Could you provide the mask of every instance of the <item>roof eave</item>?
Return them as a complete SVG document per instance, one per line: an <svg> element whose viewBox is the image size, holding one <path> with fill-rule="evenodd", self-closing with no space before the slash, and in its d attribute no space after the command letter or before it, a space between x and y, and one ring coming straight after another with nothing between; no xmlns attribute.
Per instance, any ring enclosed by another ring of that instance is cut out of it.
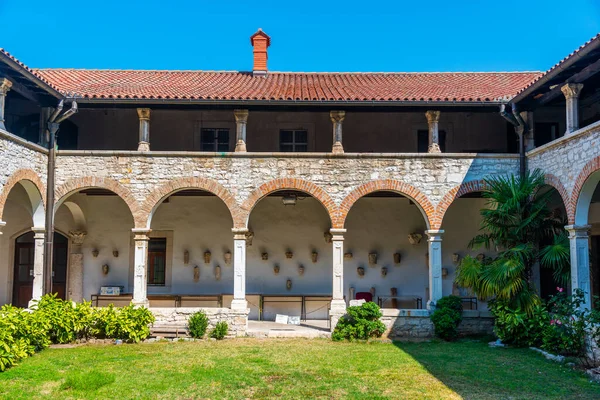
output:
<svg viewBox="0 0 600 400"><path fill-rule="evenodd" d="M22 65L14 60L5 53L0 51L0 61L22 76L26 79L33 83L38 87L49 94L57 99L63 99L66 97L57 90L45 82Z"/></svg>

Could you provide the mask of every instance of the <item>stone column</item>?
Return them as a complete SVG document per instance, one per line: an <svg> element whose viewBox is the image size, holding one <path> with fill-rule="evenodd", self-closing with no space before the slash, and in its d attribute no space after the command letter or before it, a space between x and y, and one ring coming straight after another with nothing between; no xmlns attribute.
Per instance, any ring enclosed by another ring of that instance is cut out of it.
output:
<svg viewBox="0 0 600 400"><path fill-rule="evenodd" d="M585 294L585 302L581 308L591 308L590 268L589 251L589 232L591 225L581 226L569 225L564 228L569 232L571 267L571 284L573 293L577 289L583 290Z"/></svg>
<svg viewBox="0 0 600 400"><path fill-rule="evenodd" d="M332 296L331 308L330 313L332 317L337 316L337 318L345 313L346 309L346 303L344 299L344 285L343 278L344 262L343 264L344 256L344 250L343 246L345 229L331 229L330 232L332 235L333 257L332 271L333 275ZM336 325L332 323L332 329Z"/></svg>
<svg viewBox="0 0 600 400"><path fill-rule="evenodd" d="M69 235L71 242L69 263L68 286L68 298L73 301L77 302L81 302L83 299L83 260L82 245L87 233L82 231L70 231Z"/></svg>
<svg viewBox="0 0 600 400"><path fill-rule="evenodd" d="M435 305L442 296L442 236L444 232L443 230L429 230L425 232L428 236L429 266L429 297L427 304L427 309L435 309Z"/></svg>
<svg viewBox="0 0 600 400"><path fill-rule="evenodd" d="M12 82L5 78L1 78L0 81L0 129L6 130L5 123L5 102L7 93L12 86Z"/></svg>
<svg viewBox="0 0 600 400"><path fill-rule="evenodd" d="M438 130L439 123L440 111L430 111L432 110L426 112L426 117L428 122L429 130L429 142L428 153L442 153L439 145L439 128Z"/></svg>
<svg viewBox="0 0 600 400"><path fill-rule="evenodd" d="M247 310L246 291L246 257L247 237L248 229L238 229L234 228L232 231L234 235L234 290L233 299L231 305L231 309L240 310Z"/></svg>
<svg viewBox="0 0 600 400"><path fill-rule="evenodd" d="M45 228L41 227L34 227L32 229L34 233L34 261L33 272L34 276L32 294L32 300L28 303L30 308L36 300L40 300L44 292L44 250Z"/></svg>
<svg viewBox="0 0 600 400"><path fill-rule="evenodd" d="M568 83L561 87L561 91L562 91L566 99L566 131L565 136L579 129L578 100L580 93L583 88L583 84L577 83Z"/></svg>
<svg viewBox="0 0 600 400"><path fill-rule="evenodd" d="M245 109L238 109L234 111L234 115L236 122L236 143L235 152L246 152L246 129L249 111Z"/></svg>
<svg viewBox="0 0 600 400"><path fill-rule="evenodd" d="M140 228L142 229L134 228L132 231L134 235L134 273L133 296L132 304L148 307L149 303L147 297L147 260L150 229Z"/></svg>
<svg viewBox="0 0 600 400"><path fill-rule="evenodd" d="M345 111L330 111L330 117L333 124L333 140L332 153L336 154L340 154L344 153L342 142L342 124L344 120L345 116Z"/></svg>
<svg viewBox="0 0 600 400"><path fill-rule="evenodd" d="M150 131L150 108L138 108L137 111L139 119L139 136L138 151L150 151L150 137L149 139Z"/></svg>

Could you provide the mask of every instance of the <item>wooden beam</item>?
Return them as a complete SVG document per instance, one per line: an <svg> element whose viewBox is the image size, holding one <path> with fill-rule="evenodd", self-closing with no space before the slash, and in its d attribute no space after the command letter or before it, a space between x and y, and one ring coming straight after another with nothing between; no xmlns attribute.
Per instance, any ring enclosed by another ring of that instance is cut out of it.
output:
<svg viewBox="0 0 600 400"><path fill-rule="evenodd" d="M27 99L38 104L42 107L46 103L42 97L38 94L29 89L24 85L18 82L13 79L7 78L13 83L11 89Z"/></svg>
<svg viewBox="0 0 600 400"><path fill-rule="evenodd" d="M533 104L534 108L544 105L551 101L557 97L562 95L561 88L564 84L569 83L582 83L600 71L600 59L594 62L583 69L579 72L573 75L563 82L564 83L559 84L541 97L535 100Z"/></svg>

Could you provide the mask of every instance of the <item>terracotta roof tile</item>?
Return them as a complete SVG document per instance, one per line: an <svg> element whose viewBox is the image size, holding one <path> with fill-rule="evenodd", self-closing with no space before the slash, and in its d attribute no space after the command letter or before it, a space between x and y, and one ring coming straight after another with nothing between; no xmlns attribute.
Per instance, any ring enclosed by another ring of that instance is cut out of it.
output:
<svg viewBox="0 0 600 400"><path fill-rule="evenodd" d="M337 101L352 102L423 101L488 102L508 100L522 87L541 74L537 72L444 73L296 73L270 72L265 76L255 76L246 72L170 71L116 70L40 69L31 70L38 76L51 84L67 96L104 99L184 99L207 100L258 100L281 101Z"/></svg>

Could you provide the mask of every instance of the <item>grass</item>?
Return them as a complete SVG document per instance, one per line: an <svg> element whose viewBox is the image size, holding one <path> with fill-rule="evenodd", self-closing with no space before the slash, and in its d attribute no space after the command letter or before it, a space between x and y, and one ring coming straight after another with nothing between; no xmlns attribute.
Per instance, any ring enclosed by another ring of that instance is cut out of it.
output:
<svg viewBox="0 0 600 400"><path fill-rule="evenodd" d="M600 399L600 385L589 382L583 374L568 367L545 360L542 356L527 349L488 348L487 343L476 341L409 343L335 343L325 340L278 340L240 339L238 340L127 345L84 346L67 349L49 349L24 361L0 375L0 397L10 399L108 399L188 399L192 398L231 399L256 398L398 399L553 399Z"/></svg>

